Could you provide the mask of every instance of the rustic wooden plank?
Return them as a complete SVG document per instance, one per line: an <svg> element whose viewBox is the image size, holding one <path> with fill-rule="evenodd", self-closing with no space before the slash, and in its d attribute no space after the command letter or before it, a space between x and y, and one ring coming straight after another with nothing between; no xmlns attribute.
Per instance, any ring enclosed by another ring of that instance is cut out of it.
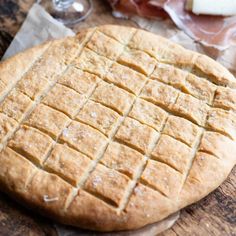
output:
<svg viewBox="0 0 236 236"><path fill-rule="evenodd" d="M162 236L179 236L186 235L197 236L201 235L203 236L207 235L222 236L231 236L236 235L236 167L235 167L225 182L217 189L205 198L199 202L188 207L181 212L181 216L177 223L169 230L162 234Z"/></svg>
<svg viewBox="0 0 236 236"><path fill-rule="evenodd" d="M134 22L127 20L114 18L111 13L111 9L109 5L107 4L105 0L94 0L94 7L93 12L85 21L78 24L73 27L72 27L75 32L77 32L82 29L95 26L97 25L108 24L115 24L131 26L137 27L137 26Z"/></svg>
<svg viewBox="0 0 236 236"><path fill-rule="evenodd" d="M34 212L26 209L22 207L7 196L1 193L0 196L0 236L25 236L29 235L36 236L44 236L48 235L55 236L57 235L56 230L55 230L51 221L43 217L34 214Z"/></svg>
<svg viewBox="0 0 236 236"><path fill-rule="evenodd" d="M200 236L210 235L219 236L236 236L236 168L235 167L228 179L215 191L199 202L183 210L182 209L181 217L173 227L162 234L162 236ZM56 235L56 232L51 221L43 217L38 216L31 211L25 209L10 199L4 194L0 193L0 235L14 235L33 235L37 236ZM28 10L34 1L32 0L0 0L0 57L1 57L24 20ZM85 21L73 27L73 30L77 32L82 29L96 25L107 24L105 23L128 25L134 26L134 23L126 20L117 19L113 18L110 11L110 7L106 4L104 0L94 0L94 10L91 16Z"/></svg>
<svg viewBox="0 0 236 236"><path fill-rule="evenodd" d="M5 51L7 49L11 42L13 38L9 33L3 30L1 30L0 33L0 58L1 58Z"/></svg>

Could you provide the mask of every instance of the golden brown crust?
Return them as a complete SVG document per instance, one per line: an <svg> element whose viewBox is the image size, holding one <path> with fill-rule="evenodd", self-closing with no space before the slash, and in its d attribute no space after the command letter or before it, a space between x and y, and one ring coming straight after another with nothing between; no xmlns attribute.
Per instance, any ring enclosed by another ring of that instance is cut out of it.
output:
<svg viewBox="0 0 236 236"><path fill-rule="evenodd" d="M223 182L236 162L236 80L226 69L210 58L188 50L166 39L141 30L119 26L106 25L84 31L74 37L50 42L31 49L1 63L0 68L0 187L23 204L63 223L94 230L107 231L134 229L161 220L176 211L204 197Z"/></svg>

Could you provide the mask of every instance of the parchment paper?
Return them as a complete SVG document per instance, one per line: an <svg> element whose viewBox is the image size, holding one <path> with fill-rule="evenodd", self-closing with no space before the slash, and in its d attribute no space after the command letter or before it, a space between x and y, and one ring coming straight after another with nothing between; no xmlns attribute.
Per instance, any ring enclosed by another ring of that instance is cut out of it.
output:
<svg viewBox="0 0 236 236"><path fill-rule="evenodd" d="M15 36L14 39L5 53L2 59L5 59L15 54L28 48L32 47L48 40L53 39L62 38L66 36L72 36L76 34L70 29L66 27L61 23L56 20L52 17L38 4L34 4L30 10L23 24L18 32Z"/></svg>
<svg viewBox="0 0 236 236"><path fill-rule="evenodd" d="M50 39L61 38L67 36L72 36L76 33L51 17L42 7L37 4L34 4L21 28L10 45L3 57L5 59L21 51ZM236 47L232 47L225 51L221 52L216 51L212 48L205 48L195 42L184 33L176 28L171 21L167 20L164 21L150 20L136 16L131 18L131 20L135 21L140 27L150 31L164 36L174 41L183 45L185 47L209 55L227 67L233 72L236 72ZM113 233L99 233L91 232L57 224L55 226L59 236L92 236L90 235L99 236L126 236L130 235L135 236L143 236L141 235L153 236L171 227L179 217L179 213L177 212L163 221L150 225L138 230L132 231Z"/></svg>

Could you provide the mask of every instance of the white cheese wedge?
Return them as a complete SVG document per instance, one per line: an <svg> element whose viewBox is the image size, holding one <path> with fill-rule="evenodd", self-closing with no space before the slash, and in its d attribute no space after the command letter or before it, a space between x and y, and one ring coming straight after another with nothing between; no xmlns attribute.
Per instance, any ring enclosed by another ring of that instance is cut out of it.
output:
<svg viewBox="0 0 236 236"><path fill-rule="evenodd" d="M195 14L200 15L198 14L209 15L218 15L227 16L236 15L236 0L187 0L185 7L186 9L191 11Z"/></svg>

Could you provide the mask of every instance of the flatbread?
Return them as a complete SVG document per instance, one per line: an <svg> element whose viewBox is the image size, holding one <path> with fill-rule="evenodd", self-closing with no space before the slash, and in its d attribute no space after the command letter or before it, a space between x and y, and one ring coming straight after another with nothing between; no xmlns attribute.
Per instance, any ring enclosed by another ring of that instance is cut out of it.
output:
<svg viewBox="0 0 236 236"><path fill-rule="evenodd" d="M236 80L228 70L208 57L188 50L159 36L138 29L119 26L105 25L83 31L74 37L48 42L19 54L5 61L0 64L0 181L1 189L26 206L35 210L62 223L92 230L107 231L133 230L161 220L182 208L201 199L220 185L226 178L236 162Z"/></svg>

